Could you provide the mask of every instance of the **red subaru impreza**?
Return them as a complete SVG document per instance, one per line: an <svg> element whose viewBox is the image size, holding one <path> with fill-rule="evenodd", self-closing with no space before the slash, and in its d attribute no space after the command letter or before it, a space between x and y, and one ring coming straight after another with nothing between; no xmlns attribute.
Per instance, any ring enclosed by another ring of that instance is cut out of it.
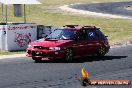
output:
<svg viewBox="0 0 132 88"><path fill-rule="evenodd" d="M59 28L46 37L47 38L40 39L36 41L32 42L28 45L27 52L27 56L30 57L37 62L41 61L43 58L54 59L64 59L66 61L72 61L74 57L75 58L90 55L104 56L107 52L108 53L110 46L108 41L107 36L106 36L99 30L101 29L94 26L85 26L71 25L67 25L60 28Z"/></svg>

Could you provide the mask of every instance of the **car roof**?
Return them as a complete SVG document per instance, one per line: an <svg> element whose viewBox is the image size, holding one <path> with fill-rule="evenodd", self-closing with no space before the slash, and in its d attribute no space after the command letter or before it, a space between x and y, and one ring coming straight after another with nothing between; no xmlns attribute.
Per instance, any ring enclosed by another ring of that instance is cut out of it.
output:
<svg viewBox="0 0 132 88"><path fill-rule="evenodd" d="M62 27L64 27L64 29L76 30L87 29L96 29L100 27L90 26L85 26L73 25L66 25Z"/></svg>

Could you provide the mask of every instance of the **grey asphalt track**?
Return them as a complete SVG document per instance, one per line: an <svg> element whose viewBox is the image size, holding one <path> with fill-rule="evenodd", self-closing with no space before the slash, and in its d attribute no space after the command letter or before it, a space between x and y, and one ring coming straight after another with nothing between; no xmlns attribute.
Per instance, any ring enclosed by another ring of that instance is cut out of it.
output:
<svg viewBox="0 0 132 88"><path fill-rule="evenodd" d="M16 58L4 59L0 60L0 88L85 88L83 87L81 86L79 81L75 78L77 77L81 77L81 68L84 67L89 73L90 80L91 79L125 79L132 80L132 45L127 45L129 46L126 46L115 48L110 49L110 51L106 56L101 58L97 57L88 57L76 59L73 63L63 63L65 62L59 60L51 61L43 61L40 63L34 63L34 61L30 58L24 57L20 58ZM132 85L107 85L108 86L105 85L101 86L87 86L86 88L132 88Z"/></svg>
<svg viewBox="0 0 132 88"><path fill-rule="evenodd" d="M123 16L132 17L132 10L125 9L129 6L132 6L132 1L128 2L118 2L104 3L100 3L86 4L77 4L71 5L68 7L80 10L90 11L93 12L102 13L116 15Z"/></svg>

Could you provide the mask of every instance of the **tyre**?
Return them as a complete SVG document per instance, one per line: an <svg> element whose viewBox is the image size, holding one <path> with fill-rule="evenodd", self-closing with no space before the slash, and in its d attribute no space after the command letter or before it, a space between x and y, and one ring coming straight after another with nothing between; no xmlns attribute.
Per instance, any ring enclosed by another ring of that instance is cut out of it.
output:
<svg viewBox="0 0 132 88"><path fill-rule="evenodd" d="M66 48L65 60L67 62L71 62L73 59L73 50L69 48L67 50Z"/></svg>
<svg viewBox="0 0 132 88"><path fill-rule="evenodd" d="M104 46L100 46L97 51L97 56L104 56L106 53L106 47Z"/></svg>
<svg viewBox="0 0 132 88"><path fill-rule="evenodd" d="M32 59L36 62L34 63L38 63L41 62L42 58L40 58L32 57Z"/></svg>

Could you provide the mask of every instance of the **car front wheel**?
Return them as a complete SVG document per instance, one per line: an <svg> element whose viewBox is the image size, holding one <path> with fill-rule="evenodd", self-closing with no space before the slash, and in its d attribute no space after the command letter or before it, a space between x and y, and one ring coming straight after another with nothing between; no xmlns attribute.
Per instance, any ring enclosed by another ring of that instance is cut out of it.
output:
<svg viewBox="0 0 132 88"><path fill-rule="evenodd" d="M71 62L73 59L73 50L69 48L67 49L66 50L65 58L66 62Z"/></svg>

